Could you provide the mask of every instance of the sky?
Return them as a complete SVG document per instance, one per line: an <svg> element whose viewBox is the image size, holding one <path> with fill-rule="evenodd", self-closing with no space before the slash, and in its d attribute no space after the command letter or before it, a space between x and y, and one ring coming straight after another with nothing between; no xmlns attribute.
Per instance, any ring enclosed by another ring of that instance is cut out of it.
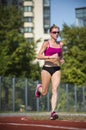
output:
<svg viewBox="0 0 86 130"><path fill-rule="evenodd" d="M86 7L86 0L51 0L51 25L55 24L60 27L61 30L62 28L63 23L65 23L70 26L71 25L75 23L75 8Z"/></svg>

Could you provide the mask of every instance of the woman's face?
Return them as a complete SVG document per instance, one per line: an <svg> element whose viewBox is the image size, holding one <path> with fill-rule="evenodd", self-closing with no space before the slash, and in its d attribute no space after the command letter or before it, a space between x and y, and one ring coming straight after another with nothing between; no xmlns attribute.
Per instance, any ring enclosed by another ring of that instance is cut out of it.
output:
<svg viewBox="0 0 86 130"><path fill-rule="evenodd" d="M50 35L53 39L57 40L59 33L59 29L57 28L53 28L51 32L50 31Z"/></svg>

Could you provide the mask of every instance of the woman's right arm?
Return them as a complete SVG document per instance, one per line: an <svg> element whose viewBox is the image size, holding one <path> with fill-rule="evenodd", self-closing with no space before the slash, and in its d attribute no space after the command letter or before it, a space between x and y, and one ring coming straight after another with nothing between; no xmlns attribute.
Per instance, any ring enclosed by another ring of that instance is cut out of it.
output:
<svg viewBox="0 0 86 130"><path fill-rule="evenodd" d="M37 58L37 59L42 60L44 60L49 59L47 58L49 57L44 55L44 51L47 49L48 43L49 42L44 42L41 47L41 48L38 53Z"/></svg>
<svg viewBox="0 0 86 130"><path fill-rule="evenodd" d="M46 50L48 46L48 42L44 42L41 47L41 48L38 53L37 58L37 59L42 60L48 61L53 63L57 63L58 65L59 61L59 57L58 54L55 54L51 56L45 56L44 53L45 49Z"/></svg>

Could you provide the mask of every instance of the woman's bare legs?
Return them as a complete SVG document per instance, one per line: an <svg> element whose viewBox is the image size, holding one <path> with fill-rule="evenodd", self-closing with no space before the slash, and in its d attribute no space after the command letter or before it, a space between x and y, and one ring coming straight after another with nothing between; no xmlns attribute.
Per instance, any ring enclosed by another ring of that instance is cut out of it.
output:
<svg viewBox="0 0 86 130"><path fill-rule="evenodd" d="M51 106L51 110L52 108L51 113L50 119L53 120L57 119L58 117L58 116L55 111L57 105L58 93L57 94L58 90L57 92L60 83L61 77L61 71L56 71L51 77L50 73L45 70L42 70L41 74L42 82L42 87L39 87L38 91L44 96L48 93L48 92L50 81L51 79L52 85L52 91Z"/></svg>
<svg viewBox="0 0 86 130"><path fill-rule="evenodd" d="M47 95L50 82L51 78L51 77L50 73L45 70L42 70L41 75L42 83L42 87L39 88L39 92L44 96Z"/></svg>
<svg viewBox="0 0 86 130"><path fill-rule="evenodd" d="M52 94L51 103L52 111L55 111L57 103L58 95L58 91L57 90L59 86L61 78L61 71L56 71L52 76L52 78L50 74L48 74L50 73L44 70L43 69L41 73L42 83L42 87L39 88L39 92L44 96L48 93L49 83L50 85L50 79L52 83Z"/></svg>
<svg viewBox="0 0 86 130"><path fill-rule="evenodd" d="M60 83L61 75L61 71L56 71L52 76L51 80L52 82L52 95L51 102L52 112L55 111L57 104L58 94L57 90L58 92L57 88L58 89Z"/></svg>

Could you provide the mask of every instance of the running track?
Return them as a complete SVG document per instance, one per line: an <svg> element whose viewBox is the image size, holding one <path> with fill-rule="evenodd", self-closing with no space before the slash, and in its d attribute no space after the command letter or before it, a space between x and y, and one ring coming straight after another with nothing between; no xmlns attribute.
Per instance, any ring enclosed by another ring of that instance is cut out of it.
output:
<svg viewBox="0 0 86 130"><path fill-rule="evenodd" d="M9 117L5 116L7 117L0 117L0 130L86 130L86 121L76 121L60 120L32 120L31 118L23 116L13 116Z"/></svg>

